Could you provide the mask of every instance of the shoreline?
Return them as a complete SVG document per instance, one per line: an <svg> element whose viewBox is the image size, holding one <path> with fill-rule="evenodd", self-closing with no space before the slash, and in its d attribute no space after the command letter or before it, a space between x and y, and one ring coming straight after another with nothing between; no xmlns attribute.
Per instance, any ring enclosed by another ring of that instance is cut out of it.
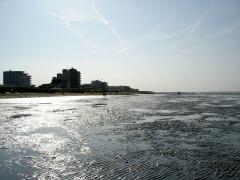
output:
<svg viewBox="0 0 240 180"><path fill-rule="evenodd" d="M67 92L47 93L42 93L36 92L38 93L27 92L23 92L25 93L10 93L0 94L0 99L4 99L21 98L27 98L44 97L52 97L69 96L103 96L103 94L101 93L75 93ZM111 93L107 93L107 95L135 95L138 93L117 93L119 94Z"/></svg>

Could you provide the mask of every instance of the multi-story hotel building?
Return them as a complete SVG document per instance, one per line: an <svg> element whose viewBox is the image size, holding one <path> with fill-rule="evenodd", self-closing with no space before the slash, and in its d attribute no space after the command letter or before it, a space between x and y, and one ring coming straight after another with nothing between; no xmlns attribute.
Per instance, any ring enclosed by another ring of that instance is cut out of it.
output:
<svg viewBox="0 0 240 180"><path fill-rule="evenodd" d="M52 81L51 83L52 87L56 88L69 89L79 89L81 84L81 73L75 69L73 68L69 69L63 69L62 72L57 74L57 77L53 77Z"/></svg>
<svg viewBox="0 0 240 180"><path fill-rule="evenodd" d="M26 73L23 71L14 71L8 70L10 71L4 71L3 74L3 85L7 87L30 87L31 85L31 76Z"/></svg>

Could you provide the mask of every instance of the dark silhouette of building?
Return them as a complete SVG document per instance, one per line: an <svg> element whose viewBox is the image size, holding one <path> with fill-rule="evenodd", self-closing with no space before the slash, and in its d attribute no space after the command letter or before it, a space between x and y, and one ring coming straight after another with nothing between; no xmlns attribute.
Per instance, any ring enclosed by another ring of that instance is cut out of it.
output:
<svg viewBox="0 0 240 180"><path fill-rule="evenodd" d="M51 84L52 89L53 88L70 89L79 89L81 84L81 73L75 69L73 68L69 69L63 69L62 72L57 74L57 77L53 77Z"/></svg>
<svg viewBox="0 0 240 180"><path fill-rule="evenodd" d="M43 89L47 89L47 90L51 89L51 85L49 84L41 84L43 85L38 86L38 88Z"/></svg>
<svg viewBox="0 0 240 180"><path fill-rule="evenodd" d="M94 90L91 84L82 84L80 88L83 92L94 92Z"/></svg>
<svg viewBox="0 0 240 180"><path fill-rule="evenodd" d="M138 89L134 89L129 86L109 86L109 91L112 92L117 92L115 93L120 92L138 92Z"/></svg>
<svg viewBox="0 0 240 180"><path fill-rule="evenodd" d="M3 85L6 87L30 87L31 85L31 76L26 73L23 71L14 71L8 70L10 71L4 71L3 74Z"/></svg>
<svg viewBox="0 0 240 180"><path fill-rule="evenodd" d="M108 83L107 82L103 82L98 80L93 80L95 81L91 81L91 85L94 91L97 92L104 92L108 91Z"/></svg>

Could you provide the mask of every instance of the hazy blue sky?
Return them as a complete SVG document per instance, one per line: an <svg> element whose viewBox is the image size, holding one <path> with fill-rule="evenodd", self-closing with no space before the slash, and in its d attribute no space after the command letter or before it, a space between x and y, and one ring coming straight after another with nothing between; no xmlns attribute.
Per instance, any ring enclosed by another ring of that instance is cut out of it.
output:
<svg viewBox="0 0 240 180"><path fill-rule="evenodd" d="M203 91L226 90L240 90L240 0L94 0L0 0L0 79L2 84L2 70L23 70L32 75L32 82L37 85L50 82L52 77L65 68L76 68L82 72L82 83L87 83L95 79L105 80L111 85L127 85L144 90L167 91Z"/></svg>

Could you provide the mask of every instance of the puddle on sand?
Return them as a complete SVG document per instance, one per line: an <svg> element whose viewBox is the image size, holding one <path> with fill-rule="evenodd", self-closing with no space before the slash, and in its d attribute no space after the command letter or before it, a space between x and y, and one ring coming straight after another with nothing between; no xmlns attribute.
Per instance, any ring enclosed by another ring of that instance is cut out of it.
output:
<svg viewBox="0 0 240 180"><path fill-rule="evenodd" d="M140 120L136 121L137 124L146 123L151 123L157 121L163 120L167 120L171 118L168 116L147 116L142 119L144 120Z"/></svg>
<svg viewBox="0 0 240 180"><path fill-rule="evenodd" d="M10 117L10 118L15 119L21 118L24 117L30 117L32 115L30 114L16 114L11 116Z"/></svg>
<svg viewBox="0 0 240 180"><path fill-rule="evenodd" d="M193 115L189 115L183 116L185 115L181 116L173 116L171 120L177 121L176 120L187 122L190 122L198 120L202 118L202 115L200 114L191 114Z"/></svg>

